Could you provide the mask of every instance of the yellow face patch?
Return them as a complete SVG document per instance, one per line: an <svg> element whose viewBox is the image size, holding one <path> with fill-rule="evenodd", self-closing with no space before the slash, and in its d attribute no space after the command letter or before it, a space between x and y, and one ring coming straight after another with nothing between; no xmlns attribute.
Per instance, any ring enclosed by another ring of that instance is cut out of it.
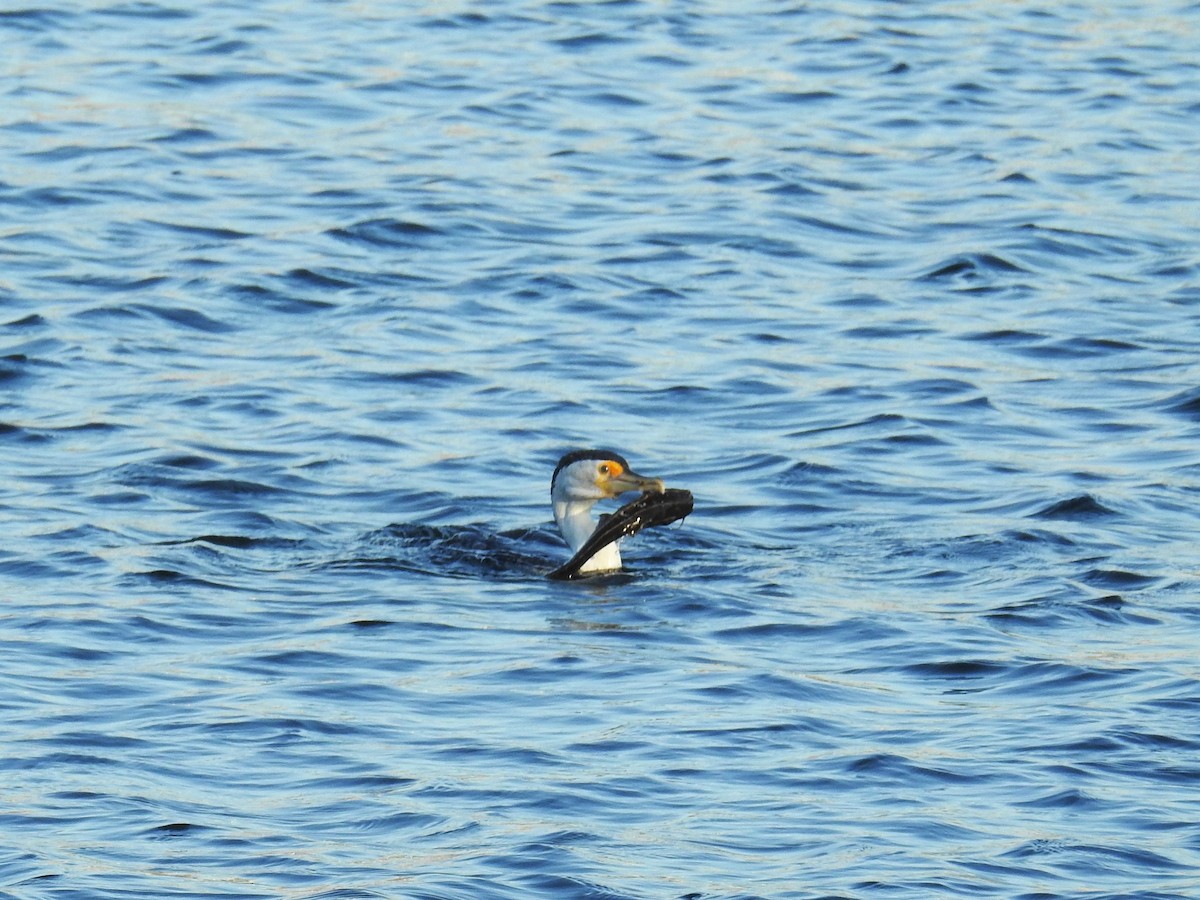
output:
<svg viewBox="0 0 1200 900"><path fill-rule="evenodd" d="M619 462L608 460L599 464L598 469L599 476L598 480L617 478L624 473L624 469Z"/></svg>

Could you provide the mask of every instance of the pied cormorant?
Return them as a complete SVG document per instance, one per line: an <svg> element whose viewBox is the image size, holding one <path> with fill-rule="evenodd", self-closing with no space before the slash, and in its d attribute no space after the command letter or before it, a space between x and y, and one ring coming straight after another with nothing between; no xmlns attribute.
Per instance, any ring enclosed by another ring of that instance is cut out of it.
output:
<svg viewBox="0 0 1200 900"><path fill-rule="evenodd" d="M598 525L591 517L592 508L599 500L613 498L628 492L638 491L661 494L665 491L662 479L642 476L633 471L622 456L612 451L591 449L571 452L561 458L552 476L551 495L555 520L560 531L573 553L578 551L596 531ZM617 540L613 541L600 548L577 569L578 574L616 570L622 568Z"/></svg>

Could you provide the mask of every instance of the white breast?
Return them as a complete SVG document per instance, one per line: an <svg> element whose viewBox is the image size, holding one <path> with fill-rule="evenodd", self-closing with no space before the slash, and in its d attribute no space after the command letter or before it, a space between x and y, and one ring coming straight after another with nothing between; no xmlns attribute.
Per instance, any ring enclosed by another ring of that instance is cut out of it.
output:
<svg viewBox="0 0 1200 900"><path fill-rule="evenodd" d="M577 552L596 529L596 523L590 514L596 500L556 500L553 505L555 519L561 533L573 552ZM580 573L586 573L620 569L622 564L617 542L612 542L599 550L581 566Z"/></svg>

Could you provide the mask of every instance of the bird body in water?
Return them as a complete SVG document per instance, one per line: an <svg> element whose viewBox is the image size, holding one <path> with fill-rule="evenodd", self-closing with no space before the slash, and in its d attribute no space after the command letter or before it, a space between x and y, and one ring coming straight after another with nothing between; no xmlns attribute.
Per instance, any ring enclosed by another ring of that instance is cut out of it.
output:
<svg viewBox="0 0 1200 900"><path fill-rule="evenodd" d="M590 513L597 502L635 491L662 494L665 486L661 479L643 476L633 471L624 457L610 450L578 450L562 456L552 476L551 497L556 524L573 553L579 550L597 530L597 524ZM613 540L599 549L578 568L578 575L621 569L621 559L617 540Z"/></svg>

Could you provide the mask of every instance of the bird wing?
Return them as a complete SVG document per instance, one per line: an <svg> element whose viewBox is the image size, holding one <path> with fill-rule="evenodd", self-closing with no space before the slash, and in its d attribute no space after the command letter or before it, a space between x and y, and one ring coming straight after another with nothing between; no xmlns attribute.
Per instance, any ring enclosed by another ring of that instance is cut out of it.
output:
<svg viewBox="0 0 1200 900"><path fill-rule="evenodd" d="M568 580L578 577L580 568L598 551L605 546L624 537L631 536L645 528L669 524L685 517L693 511L693 496L689 491L682 489L668 489L661 492L647 492L608 515L602 516L594 532L567 563L550 573L547 577L557 580Z"/></svg>

